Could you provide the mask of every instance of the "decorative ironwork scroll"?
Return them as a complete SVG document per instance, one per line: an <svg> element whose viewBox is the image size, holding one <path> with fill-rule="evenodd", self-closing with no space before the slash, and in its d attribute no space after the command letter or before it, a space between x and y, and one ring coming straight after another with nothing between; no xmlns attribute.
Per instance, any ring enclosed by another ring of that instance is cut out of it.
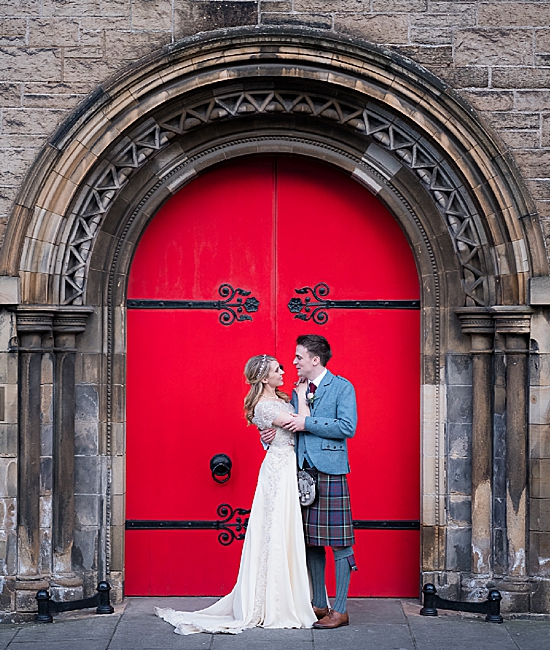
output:
<svg viewBox="0 0 550 650"><path fill-rule="evenodd" d="M139 300L131 299L127 301L127 308L132 309L195 309L204 310L213 309L222 311L218 319L222 325L228 326L235 322L252 321L250 314L258 311L260 303L258 299L250 295L251 291L247 291L240 288L233 288L229 283L223 283L218 290L219 295L226 300L153 300L145 299Z"/></svg>
<svg viewBox="0 0 550 650"><path fill-rule="evenodd" d="M420 309L420 300L331 300L325 299L331 291L326 283L321 282L312 287L306 287L295 289L296 293L306 297L292 297L288 304L289 311L295 314L295 318L305 321L313 320L318 325L326 324L329 317L326 310L333 309Z"/></svg>
<svg viewBox="0 0 550 650"><path fill-rule="evenodd" d="M226 518L219 522L218 528L222 530L217 537L221 545L228 546L235 540L244 540L249 518L244 519L244 516L250 514L250 510L239 508L233 509L229 504L221 504L217 509L218 516ZM236 515L234 523L230 523L231 519Z"/></svg>
<svg viewBox="0 0 550 650"><path fill-rule="evenodd" d="M219 505L217 509L217 515L223 519L219 520L127 520L125 527L128 530L157 530L161 529L170 530L219 530L218 541L224 546L229 546L234 540L244 540L249 517L245 516L250 514L250 509L236 508L224 503Z"/></svg>

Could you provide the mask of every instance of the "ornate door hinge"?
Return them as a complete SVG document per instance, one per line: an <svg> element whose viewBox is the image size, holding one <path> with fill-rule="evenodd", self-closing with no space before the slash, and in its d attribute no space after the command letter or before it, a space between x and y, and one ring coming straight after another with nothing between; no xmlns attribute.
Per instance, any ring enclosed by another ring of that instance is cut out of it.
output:
<svg viewBox="0 0 550 650"><path fill-rule="evenodd" d="M252 321L250 314L258 311L260 303L258 299L250 295L251 291L247 291L240 288L233 288L229 283L223 283L218 290L219 295L226 300L161 300L139 299L128 299L127 304L127 309L173 309L206 310L213 309L222 311L219 317L220 324L227 326L237 321Z"/></svg>
<svg viewBox="0 0 550 650"><path fill-rule="evenodd" d="M305 298L295 297L291 298L288 304L289 311L295 314L295 318L305 321L313 320L318 325L326 324L329 317L326 310L331 309L398 309L415 310L420 309L420 300L332 300L324 299L329 294L330 290L327 284L321 282L312 287L305 287L295 290L296 294L305 295Z"/></svg>
<svg viewBox="0 0 550 650"><path fill-rule="evenodd" d="M224 518L220 520L127 520L125 524L126 530L219 530L218 539L220 544L227 546L236 540L244 540L249 517L250 509L234 508L228 504L220 504L217 509L218 516ZM230 521L235 517L234 522Z"/></svg>

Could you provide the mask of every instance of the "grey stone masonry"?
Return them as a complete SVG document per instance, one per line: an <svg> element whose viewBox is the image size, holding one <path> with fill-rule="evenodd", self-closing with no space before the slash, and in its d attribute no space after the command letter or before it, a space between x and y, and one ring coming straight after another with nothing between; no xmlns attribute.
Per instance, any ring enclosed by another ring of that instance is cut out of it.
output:
<svg viewBox="0 0 550 650"><path fill-rule="evenodd" d="M181 38L213 29L249 25L300 25L355 36L402 53L440 77L472 104L486 124L493 128L511 151L530 188L542 218L546 240L550 240L550 32L550 0L511 2L496 1L378 0L166 0L4 0L0 5L0 239L19 187L35 156L55 129L79 101L110 76L152 52Z"/></svg>
<svg viewBox="0 0 550 650"><path fill-rule="evenodd" d="M472 487L471 464L472 410L472 363L469 355L461 354L448 354L446 359L447 399L448 414L447 429L448 452L447 461L448 492L447 497L448 502L447 506L449 519L447 533L447 568L452 571L470 571L471 521L471 496Z"/></svg>

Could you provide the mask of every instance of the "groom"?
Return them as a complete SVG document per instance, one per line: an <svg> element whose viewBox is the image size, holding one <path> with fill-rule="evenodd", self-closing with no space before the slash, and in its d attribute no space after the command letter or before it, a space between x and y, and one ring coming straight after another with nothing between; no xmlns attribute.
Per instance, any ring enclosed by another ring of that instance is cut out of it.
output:
<svg viewBox="0 0 550 650"><path fill-rule="evenodd" d="M354 436L357 422L355 391L351 383L342 377L333 375L326 367L332 355L329 343L323 336L311 334L298 337L294 363L300 380L309 382L306 398L310 406L310 416L294 414L292 422L285 427L296 433L296 449L298 466L302 469L310 467L318 471L318 498L314 504L303 509L303 515L307 562L313 586L313 608L318 620L313 627L319 629L331 629L350 624L346 607L351 571L356 569L353 552L354 537L348 487L346 475L349 471L347 439ZM333 549L336 571L336 597L332 611L327 606L325 579L326 545ZM267 431L262 433L263 442L269 444L273 437ZM292 397L292 404L298 412L298 397L295 391Z"/></svg>

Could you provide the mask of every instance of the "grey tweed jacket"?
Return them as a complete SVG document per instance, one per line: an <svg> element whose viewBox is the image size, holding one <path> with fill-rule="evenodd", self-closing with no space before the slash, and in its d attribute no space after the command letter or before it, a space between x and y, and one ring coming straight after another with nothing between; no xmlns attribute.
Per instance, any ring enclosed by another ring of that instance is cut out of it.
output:
<svg viewBox="0 0 550 650"><path fill-rule="evenodd" d="M312 414L305 419L306 430L297 434L296 443L296 450L298 463L301 467L306 451L314 466L320 471L327 474L345 474L350 471L348 458L347 439L354 436L357 424L357 412L355 392L353 386L348 380L333 374L328 370L316 391L314 401L310 408ZM297 409L297 394L293 392L291 403Z"/></svg>

